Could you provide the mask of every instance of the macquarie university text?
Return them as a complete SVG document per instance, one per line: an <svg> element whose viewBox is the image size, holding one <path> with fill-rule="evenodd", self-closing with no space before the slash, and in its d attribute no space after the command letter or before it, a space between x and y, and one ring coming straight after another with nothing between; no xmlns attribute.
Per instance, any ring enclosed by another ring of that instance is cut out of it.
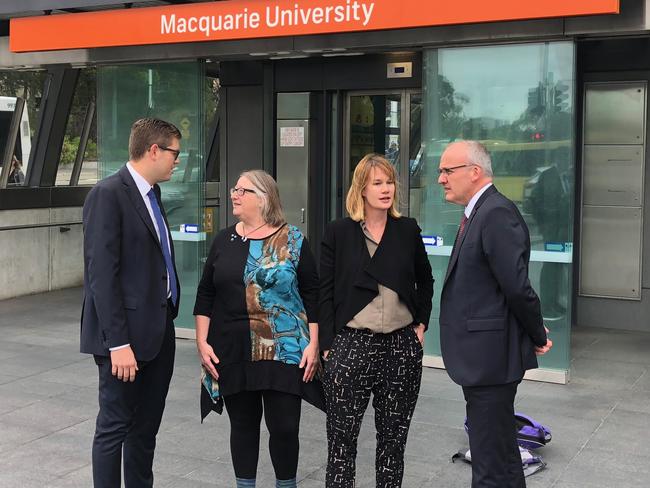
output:
<svg viewBox="0 0 650 488"><path fill-rule="evenodd" d="M269 28L351 23L367 26L371 19L375 3L355 0L346 0L345 4L332 5L321 7L302 8L298 2L294 4L293 8L282 8L278 6L268 6L259 11L246 8L238 12L224 14L182 17L175 14L161 14L161 34L202 33L208 38L213 32L228 31L249 30L258 29L261 25Z"/></svg>

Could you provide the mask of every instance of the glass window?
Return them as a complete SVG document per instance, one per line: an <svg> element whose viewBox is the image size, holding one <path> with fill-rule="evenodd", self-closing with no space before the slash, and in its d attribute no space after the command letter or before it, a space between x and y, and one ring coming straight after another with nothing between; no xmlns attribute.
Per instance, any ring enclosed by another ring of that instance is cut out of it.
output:
<svg viewBox="0 0 650 488"><path fill-rule="evenodd" d="M209 159L206 162L206 181L219 181L220 179L220 127L219 101L220 95L220 80L217 75L211 75L207 73L204 80L204 93L203 97L206 134L205 142L206 144L205 153Z"/></svg>
<svg viewBox="0 0 650 488"><path fill-rule="evenodd" d="M540 360L542 367L568 370L569 361L572 249L574 166L574 45L569 42L428 50L424 56L424 97L422 133L425 154L422 163L411 169L410 194L411 215L417 218L424 234L442 238L442 245L427 246L437 285L443 283L449 257L463 208L447 203L437 182L437 169L441 153L449 142L461 139L475 139L484 143L492 156L495 186L518 206L530 229L532 250L530 268L531 282L541 298L543 315L554 342L554 349ZM427 349L428 354L440 354L438 332L431 334ZM432 327L437 330L439 313L439 294L436 294L432 316Z"/></svg>
<svg viewBox="0 0 650 488"><path fill-rule="evenodd" d="M204 144L206 116L204 112L207 108L203 98L206 92L204 63L191 61L138 65L103 66L98 68L98 103L97 110L99 165L100 179L119 170L128 160L128 143L131 125L136 120L143 117L156 117L170 122L178 127L182 135L179 163L172 175L171 180L160 185L164 205L175 249L175 260L181 287L180 311L176 323L177 327L193 328L192 308L206 250L206 234L202 225L203 219Z"/></svg>
<svg viewBox="0 0 650 488"><path fill-rule="evenodd" d="M422 117L423 105L422 94L411 92L409 99L409 135L408 139L409 143L409 159L408 163L409 173L409 187L417 180L419 184L419 175L423 161L422 159L424 147L422 143Z"/></svg>
<svg viewBox="0 0 650 488"><path fill-rule="evenodd" d="M78 78L67 124L56 176L56 186L73 184L86 185L94 185L98 179L97 148L96 117L95 112L97 84L96 79L96 68L92 67L81 70ZM79 162L78 174L78 182L72 180L76 161L80 156L79 151L81 145L85 145L83 156Z"/></svg>
<svg viewBox="0 0 650 488"><path fill-rule="evenodd" d="M14 144L12 160L7 187L20 186L24 184L31 155L33 139L37 125L42 95L47 75L46 71L0 71L0 167L8 144ZM12 122L16 117L18 125L18 130L15 141L7 140Z"/></svg>
<svg viewBox="0 0 650 488"><path fill-rule="evenodd" d="M401 94L378 94L376 95L356 95L350 96L349 118L350 136L349 148L350 181L356 165L366 154L374 152L385 155L388 160L399 168L399 160L401 125Z"/></svg>
<svg viewBox="0 0 650 488"><path fill-rule="evenodd" d="M215 75L205 75L204 82L204 97L203 95L204 105L205 126L209 131L217 123L218 117L218 109L220 93L220 79Z"/></svg>

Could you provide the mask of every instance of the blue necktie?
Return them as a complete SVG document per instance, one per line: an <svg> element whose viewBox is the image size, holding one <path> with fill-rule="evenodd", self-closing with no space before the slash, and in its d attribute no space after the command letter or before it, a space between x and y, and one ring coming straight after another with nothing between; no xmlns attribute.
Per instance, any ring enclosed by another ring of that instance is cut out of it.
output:
<svg viewBox="0 0 650 488"><path fill-rule="evenodd" d="M177 279L171 257L166 228L160 207L159 206L153 188L146 194L149 198L154 216L156 221L160 236L160 241L169 279L172 303L175 305L177 304Z"/></svg>

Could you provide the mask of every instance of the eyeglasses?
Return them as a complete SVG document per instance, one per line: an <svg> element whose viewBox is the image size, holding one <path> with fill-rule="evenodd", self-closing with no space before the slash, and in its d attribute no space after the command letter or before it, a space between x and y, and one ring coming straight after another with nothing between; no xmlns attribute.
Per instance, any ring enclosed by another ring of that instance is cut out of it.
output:
<svg viewBox="0 0 650 488"><path fill-rule="evenodd" d="M166 151L170 152L174 154L174 158L175 160L178 159L179 156L181 151L160 145L158 145L158 148L164 151Z"/></svg>
<svg viewBox="0 0 650 488"><path fill-rule="evenodd" d="M445 174L444 175L448 176L454 173L454 171L461 168L466 167L477 166L474 164L464 164L456 166L452 167L444 168L439 168L438 171L439 175Z"/></svg>
<svg viewBox="0 0 650 488"><path fill-rule="evenodd" d="M236 193L239 197L244 196L245 193L249 193L256 194L255 190L245 188L241 187L240 188L234 187L229 190L231 195L235 194Z"/></svg>

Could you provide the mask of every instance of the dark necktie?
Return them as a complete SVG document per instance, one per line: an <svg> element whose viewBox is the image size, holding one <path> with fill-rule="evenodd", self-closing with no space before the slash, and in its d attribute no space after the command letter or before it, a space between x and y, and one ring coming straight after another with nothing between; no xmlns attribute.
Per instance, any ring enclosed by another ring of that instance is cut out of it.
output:
<svg viewBox="0 0 650 488"><path fill-rule="evenodd" d="M468 220L463 211L463 214L459 227L454 243L452 249L451 255L453 256L456 251L456 250L461 238L464 231L465 226Z"/></svg>
<svg viewBox="0 0 650 488"><path fill-rule="evenodd" d="M468 220L464 212L460 223L458 235L457 239L460 239L464 231L465 226Z"/></svg>
<svg viewBox="0 0 650 488"><path fill-rule="evenodd" d="M164 221L163 216L153 189L151 189L147 194L150 201L153 213L156 221L160 236L160 242L165 263L169 279L172 303L175 305L177 304L177 279L171 257L170 252L170 248L168 243L167 230Z"/></svg>

